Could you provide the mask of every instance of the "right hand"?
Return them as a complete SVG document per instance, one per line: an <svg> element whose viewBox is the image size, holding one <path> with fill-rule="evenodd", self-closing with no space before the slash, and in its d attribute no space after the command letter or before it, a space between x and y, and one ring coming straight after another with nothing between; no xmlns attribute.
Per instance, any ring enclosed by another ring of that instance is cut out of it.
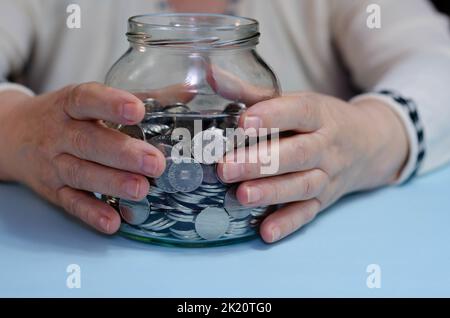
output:
<svg viewBox="0 0 450 318"><path fill-rule="evenodd" d="M57 91L35 97L10 98L16 103L8 102L8 98L2 98L8 112L0 128L0 150L0 174L6 179L23 183L51 202L62 207L71 214L100 231L109 234L116 232L120 225L120 216L113 208L93 196L92 191L135 201L143 199L149 191L149 183L146 177L159 177L165 169L165 157L154 147L146 142L134 139L104 125L101 120L121 124L132 125L140 122L144 116L144 107L142 102L131 93L108 87L98 83L87 83L78 85L69 86Z"/></svg>

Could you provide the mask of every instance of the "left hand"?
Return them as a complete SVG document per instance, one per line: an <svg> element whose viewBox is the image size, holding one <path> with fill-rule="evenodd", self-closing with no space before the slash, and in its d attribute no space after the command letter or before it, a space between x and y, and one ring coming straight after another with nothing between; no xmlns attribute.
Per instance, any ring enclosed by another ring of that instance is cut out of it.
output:
<svg viewBox="0 0 450 318"><path fill-rule="evenodd" d="M228 154L218 168L219 177L227 183L242 182L237 191L238 200L244 205L259 206L282 204L281 208L268 216L261 225L260 232L263 239L269 243L277 241L294 232L315 218L318 213L346 194L357 191L366 190L390 184L395 181L405 162L408 152L407 136L401 121L389 107L376 100L367 101L351 104L332 97L311 93L299 93L294 95L276 98L258 103L249 108L247 112L240 117L240 128L279 128L281 132L291 132L290 136L279 139L279 153L270 156L279 155L279 169L275 175L267 176L261 174L261 163L236 163L234 159L241 152L257 152L257 145L246 148L240 148L233 154Z"/></svg>

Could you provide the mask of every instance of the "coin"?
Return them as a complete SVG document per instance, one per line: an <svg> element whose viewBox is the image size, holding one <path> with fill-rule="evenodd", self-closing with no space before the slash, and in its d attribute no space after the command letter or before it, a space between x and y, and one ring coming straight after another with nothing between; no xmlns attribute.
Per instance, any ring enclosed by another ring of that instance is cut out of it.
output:
<svg viewBox="0 0 450 318"><path fill-rule="evenodd" d="M195 216L195 215L173 212L171 212L167 214L167 216L168 218L178 222L186 223L190 223L194 222Z"/></svg>
<svg viewBox="0 0 450 318"><path fill-rule="evenodd" d="M178 191L185 192L191 192L197 189L201 185L203 178L203 170L200 164L195 160L191 158L184 158L179 162L175 162L170 166L168 174L168 179L172 187Z"/></svg>
<svg viewBox="0 0 450 318"><path fill-rule="evenodd" d="M217 175L216 171L217 167L216 165L204 165L206 164L202 165L203 173L203 182L209 184L219 184L220 182Z"/></svg>
<svg viewBox="0 0 450 318"><path fill-rule="evenodd" d="M192 153L199 162L203 164L213 164L218 162L223 156L227 152L231 150L229 145L228 140L224 135L224 130L214 127L200 132L195 135L192 140Z"/></svg>
<svg viewBox="0 0 450 318"><path fill-rule="evenodd" d="M227 191L224 198L224 207L225 209L233 219L242 219L247 217L251 214L252 208L246 207L241 204L238 200L236 196L236 194L237 186L234 186Z"/></svg>
<svg viewBox="0 0 450 318"><path fill-rule="evenodd" d="M149 139L158 135L166 135L171 129L171 127L167 125L163 124L143 124L143 130L148 140Z"/></svg>
<svg viewBox="0 0 450 318"><path fill-rule="evenodd" d="M136 202L128 200L120 199L119 204L119 210L122 217L128 224L135 225L139 225L144 223L147 219L150 213L150 205L147 199L143 199L142 201Z"/></svg>
<svg viewBox="0 0 450 318"><path fill-rule="evenodd" d="M246 104L239 102L231 102L233 103L229 103L225 108L223 112L227 114L233 114L231 115L241 114L247 110Z"/></svg>
<svg viewBox="0 0 450 318"><path fill-rule="evenodd" d="M177 188L176 190L171 184L169 180L169 173L170 169L173 164L173 162L172 158L168 157L167 159L166 157L166 168L163 174L158 178L154 179L155 185L162 190L167 193L173 193L177 192Z"/></svg>
<svg viewBox="0 0 450 318"><path fill-rule="evenodd" d="M148 142L156 146L161 144L173 146L173 142L170 135L158 135L153 137Z"/></svg>
<svg viewBox="0 0 450 318"><path fill-rule="evenodd" d="M143 130L140 126L136 125L131 125L129 126L121 126L119 129L119 131L133 138L141 140L146 140L145 134Z"/></svg>
<svg viewBox="0 0 450 318"><path fill-rule="evenodd" d="M199 236L206 240L213 240L218 239L225 234L229 226L230 220L228 215L224 209L215 207L210 207L205 209L196 217L195 224L195 229Z"/></svg>
<svg viewBox="0 0 450 318"><path fill-rule="evenodd" d="M162 106L156 99L152 98L148 98L143 101L145 108L145 114L144 121L145 121L149 120L152 116L152 114L157 112L161 112L163 111L163 107Z"/></svg>
<svg viewBox="0 0 450 318"><path fill-rule="evenodd" d="M188 106L182 103L177 103L173 104L167 105L164 107L164 112L169 113L177 114L180 113L186 113L190 112L190 110Z"/></svg>

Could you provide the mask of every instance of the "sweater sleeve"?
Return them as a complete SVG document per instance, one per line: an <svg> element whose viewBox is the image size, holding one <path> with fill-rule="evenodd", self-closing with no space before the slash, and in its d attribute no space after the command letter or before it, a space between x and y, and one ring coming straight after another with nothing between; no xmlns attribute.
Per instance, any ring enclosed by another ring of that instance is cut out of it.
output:
<svg viewBox="0 0 450 318"><path fill-rule="evenodd" d="M354 85L366 93L354 98L360 99L365 98L377 99L392 107L402 121L409 138L409 159L398 182L403 182L417 173L422 174L442 166L450 161L450 34L448 19L436 11L427 0L370 0L352 1L338 0L333 2L332 28L335 44L349 72ZM380 9L381 24L379 29L369 27L367 23L372 13L366 9L375 3Z"/></svg>
<svg viewBox="0 0 450 318"><path fill-rule="evenodd" d="M8 78L21 74L30 56L33 43L33 22L32 7L29 2L21 0L2 0L0 3L0 91L7 90L18 90L31 95L33 93L24 86L14 83L8 83Z"/></svg>

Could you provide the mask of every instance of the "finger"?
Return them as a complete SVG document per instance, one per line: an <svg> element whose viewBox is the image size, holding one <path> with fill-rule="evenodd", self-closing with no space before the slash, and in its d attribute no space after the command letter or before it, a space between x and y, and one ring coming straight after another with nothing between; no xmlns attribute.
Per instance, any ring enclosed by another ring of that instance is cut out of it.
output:
<svg viewBox="0 0 450 318"><path fill-rule="evenodd" d="M144 92L140 92L132 93L137 97L142 100L149 98L156 99L162 106L173 104L180 102L185 104L191 101L195 97L197 93L197 89L192 85L182 83L184 84L177 84L169 86L154 90L149 90Z"/></svg>
<svg viewBox="0 0 450 318"><path fill-rule="evenodd" d="M248 109L240 118L239 126L245 129L275 128L281 131L294 131L302 133L313 132L317 130L321 127L322 123L320 108L321 99L318 95L312 94L301 94L297 96L287 96L264 101L256 104Z"/></svg>
<svg viewBox="0 0 450 318"><path fill-rule="evenodd" d="M81 120L103 120L121 124L134 124L139 122L143 119L145 111L143 103L135 96L128 92L103 85L103 84L93 82L70 86L63 89L62 93L63 97L62 104L64 112L71 118Z"/></svg>
<svg viewBox="0 0 450 318"><path fill-rule="evenodd" d="M165 168L165 160L162 153L149 143L136 139L130 137L115 130L90 122L73 120L67 124L66 135L63 139L64 144L60 147L62 151L83 159L99 163L106 166L137 173L145 175L149 177L157 177L161 175Z"/></svg>
<svg viewBox="0 0 450 318"><path fill-rule="evenodd" d="M217 172L220 179L226 183L230 183L266 177L269 175L279 175L293 172L309 170L317 167L320 163L323 151L323 146L320 137L313 134L298 134L291 137L280 139L273 139L269 142L253 145L247 148L239 148L234 152L227 153L222 162L218 164Z"/></svg>
<svg viewBox="0 0 450 318"><path fill-rule="evenodd" d="M306 224L312 221L320 211L321 205L319 201L315 199L305 201L292 203L285 206L266 217L266 218L262 223L260 227L260 234L263 240L268 243L273 243L287 236L296 231Z"/></svg>
<svg viewBox="0 0 450 318"><path fill-rule="evenodd" d="M311 199L317 197L323 190L329 181L328 175L323 171L319 169L315 169L309 171L292 173L280 176L269 177L267 178L243 182L237 189L236 195L240 203L244 205L257 206L262 206L286 203Z"/></svg>
<svg viewBox="0 0 450 318"><path fill-rule="evenodd" d="M239 77L222 69L216 65L209 64L207 71L207 81L215 92L226 99L234 101L239 101L244 103L249 107L261 101L268 100L277 96L279 96L277 90L272 87L274 83L270 83L270 87L258 86L253 85Z"/></svg>
<svg viewBox="0 0 450 318"><path fill-rule="evenodd" d="M68 187L64 187L58 190L58 199L62 207L70 214L80 219L85 223L106 234L113 234L119 229L120 223L120 217L116 211L110 206L98 200L90 194L77 190L72 189Z"/></svg>
<svg viewBox="0 0 450 318"><path fill-rule="evenodd" d="M85 191L101 193L107 195L136 201L141 200L149 193L149 185L148 181L145 177L102 166L95 163L79 159L67 154L63 154L56 157L54 161L59 177L62 183L72 188Z"/></svg>

